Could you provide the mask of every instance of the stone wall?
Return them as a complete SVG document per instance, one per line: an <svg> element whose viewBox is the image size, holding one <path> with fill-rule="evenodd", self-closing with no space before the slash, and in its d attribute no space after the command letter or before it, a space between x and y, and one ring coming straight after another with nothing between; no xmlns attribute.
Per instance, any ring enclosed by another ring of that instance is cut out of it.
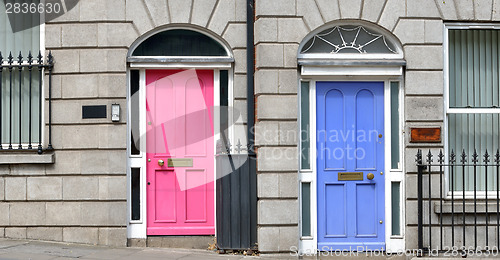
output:
<svg viewBox="0 0 500 260"><path fill-rule="evenodd" d="M405 131L404 146L406 170L406 248L416 248L416 177L415 156L418 148L437 150L443 147L443 143L418 145L410 144L408 137L409 127L442 127L444 117L443 82L443 20L468 22L481 21L498 21L500 17L500 3L496 1L449 0L445 1L431 0L416 1L411 0L256 0L255 42L256 46L256 130L258 154L258 179L259 213L258 228L259 249L264 252L285 252L298 245L298 164L297 153L298 137L288 134L288 131L297 131L298 101L297 92L299 79L297 61L297 47L307 34L320 26L343 19L367 21L376 24L394 34L402 42L407 65L404 73L405 109ZM273 155L287 155L273 161Z"/></svg>
<svg viewBox="0 0 500 260"><path fill-rule="evenodd" d="M130 45L142 35L156 28L172 25L203 28L220 36L231 46L235 59L234 104L246 115L246 0L170 0L166 1L138 0L81 0L77 6L64 15L46 24L45 31L45 48L53 53L55 61L52 96L53 118L52 137L56 163L44 165L10 165L0 166L0 237L22 238L109 245L126 245L127 208L126 203L127 186L126 171L127 160L126 149L127 142L126 123L126 72L127 68L126 57ZM82 119L82 105L107 105L108 119ZM113 102L121 105L121 120L112 124L109 111Z"/></svg>
<svg viewBox="0 0 500 260"><path fill-rule="evenodd" d="M82 0L73 10L45 25L45 47L53 52L56 61L53 80L53 144L55 148L55 163L43 165L0 165L0 236L115 245L125 245L127 217L126 208L126 56L129 46L142 35L156 28L171 25L184 25L203 28L220 36L232 49L235 58L234 105L245 114L246 82L246 13L245 0L172 0L164 1L142 0ZM314 29L339 19L362 20L376 24L394 34L402 42L407 65L404 72L406 204L406 248L416 248L415 166L414 157L418 148L439 150L444 144L414 145L408 142L409 127L443 126L444 111L443 90L443 21L480 22L500 20L500 3L492 0L479 1L465 0L272 0L256 0L255 43L256 144L258 156L258 237L259 249L264 252L285 252L298 245L298 141L297 130L298 100L297 96L298 82L297 50L300 43ZM122 110L121 123L110 123L111 119L81 120L81 105L120 103Z"/></svg>

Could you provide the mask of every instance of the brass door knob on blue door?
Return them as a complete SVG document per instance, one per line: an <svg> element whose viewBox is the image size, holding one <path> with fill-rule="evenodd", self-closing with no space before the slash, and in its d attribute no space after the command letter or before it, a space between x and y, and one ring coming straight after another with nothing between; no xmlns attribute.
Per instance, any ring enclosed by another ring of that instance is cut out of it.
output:
<svg viewBox="0 0 500 260"><path fill-rule="evenodd" d="M369 180L373 180L374 178L374 174L373 173L369 173L368 172L367 177Z"/></svg>

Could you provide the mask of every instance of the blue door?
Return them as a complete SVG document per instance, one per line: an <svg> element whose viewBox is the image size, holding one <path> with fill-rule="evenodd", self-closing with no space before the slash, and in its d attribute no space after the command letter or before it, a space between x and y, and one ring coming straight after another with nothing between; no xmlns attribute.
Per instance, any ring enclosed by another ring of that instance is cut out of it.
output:
<svg viewBox="0 0 500 260"><path fill-rule="evenodd" d="M384 172L384 82L317 82L317 137L318 225L318 248L323 251L340 250L347 250L360 251L385 249Z"/></svg>

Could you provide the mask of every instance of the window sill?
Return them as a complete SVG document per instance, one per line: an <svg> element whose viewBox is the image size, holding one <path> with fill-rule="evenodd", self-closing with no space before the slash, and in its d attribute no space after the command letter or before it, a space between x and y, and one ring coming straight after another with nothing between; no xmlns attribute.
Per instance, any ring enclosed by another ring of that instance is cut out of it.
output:
<svg viewBox="0 0 500 260"><path fill-rule="evenodd" d="M54 153L44 153L40 155L35 151L31 152L26 152L8 151L10 152L0 153L0 165L21 164L52 164L55 162L55 158Z"/></svg>
<svg viewBox="0 0 500 260"><path fill-rule="evenodd" d="M484 198L478 198L478 202L476 204L477 214L486 214L486 204ZM454 209L453 211L455 214L462 213L462 199L455 199L454 205ZM452 202L443 202L442 214L451 214L452 212L451 206ZM488 202L488 214L496 213L497 210L496 197L494 197L495 202ZM465 202L465 213L468 214L474 213L474 202ZM440 203L436 202L434 205L434 212L438 214L441 213ZM489 200L493 200L493 198L489 197Z"/></svg>

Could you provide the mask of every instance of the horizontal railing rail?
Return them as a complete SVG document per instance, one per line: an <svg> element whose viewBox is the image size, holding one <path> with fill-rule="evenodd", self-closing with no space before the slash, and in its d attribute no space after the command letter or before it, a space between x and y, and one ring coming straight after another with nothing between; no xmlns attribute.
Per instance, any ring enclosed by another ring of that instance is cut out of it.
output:
<svg viewBox="0 0 500 260"><path fill-rule="evenodd" d="M416 156L417 172L417 186L418 214L417 218L418 232L418 247L421 252L435 252L459 252L464 256L480 252L496 252L499 256L500 244L500 153L498 149L495 155L490 155L487 150L482 156L475 151L469 158L465 151L458 155L453 150L447 159L441 150L435 161L430 149L426 156L419 149ZM434 191L433 181L439 181L439 196L435 196L438 191ZM427 216L424 216L424 201L427 202ZM485 186L479 187L478 180ZM423 180L427 175L427 181ZM428 186L424 191L424 185ZM439 244L434 247L433 243Z"/></svg>
<svg viewBox="0 0 500 260"><path fill-rule="evenodd" d="M46 61L40 50L37 57L33 57L31 51L25 58L20 51L18 58L14 58L11 52L5 60L0 51L0 150L13 150L15 144L18 150L32 150L37 149L39 154L43 154L43 121L42 117L43 111L43 77L48 74L48 142L45 149L49 150L53 149L52 144L52 93L52 72L54 64L54 58L51 52L47 55ZM23 121L23 109L28 109L28 120ZM14 140L14 128L15 124L18 129L18 135L17 140ZM38 132L38 140L33 146L33 134ZM34 117L38 112L38 118L37 122L38 126L34 126ZM18 103L18 111L14 111L14 102ZM23 133L25 136L27 132L27 139L23 141ZM14 118L14 112L18 114L18 118ZM33 92L38 91L38 98ZM7 136L2 137L4 131ZM28 92L26 96L23 90ZM33 86L35 82L38 86ZM39 145L36 149L36 143ZM7 111L3 111L6 107Z"/></svg>

